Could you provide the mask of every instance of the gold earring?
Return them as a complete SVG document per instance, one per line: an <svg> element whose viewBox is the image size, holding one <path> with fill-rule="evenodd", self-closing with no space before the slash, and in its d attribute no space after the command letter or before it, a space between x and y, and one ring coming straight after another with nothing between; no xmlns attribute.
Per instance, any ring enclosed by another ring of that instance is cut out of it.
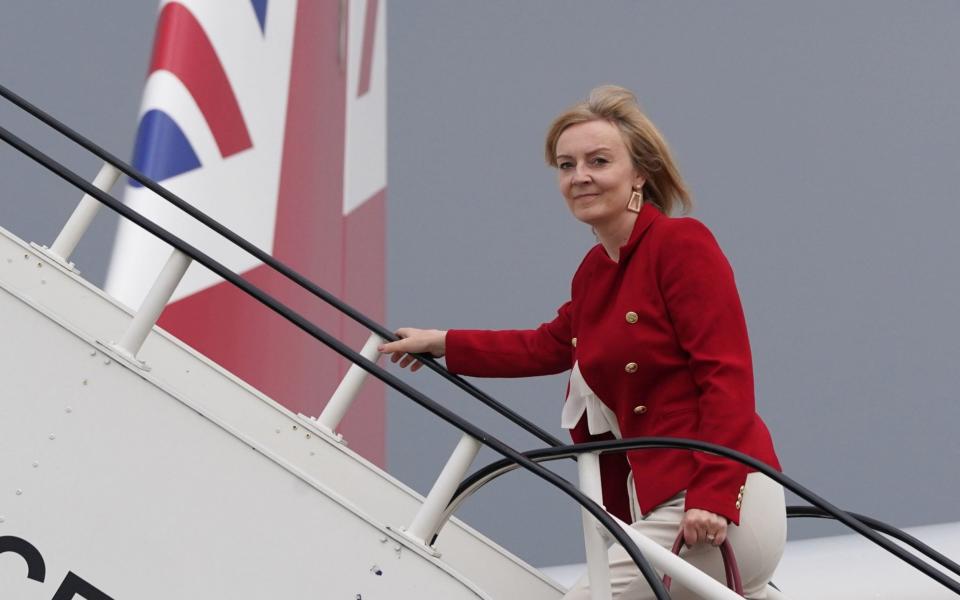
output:
<svg viewBox="0 0 960 600"><path fill-rule="evenodd" d="M630 198L626 206L626 210L636 213L640 212L643 201L642 188L640 189L635 188L632 193Z"/></svg>

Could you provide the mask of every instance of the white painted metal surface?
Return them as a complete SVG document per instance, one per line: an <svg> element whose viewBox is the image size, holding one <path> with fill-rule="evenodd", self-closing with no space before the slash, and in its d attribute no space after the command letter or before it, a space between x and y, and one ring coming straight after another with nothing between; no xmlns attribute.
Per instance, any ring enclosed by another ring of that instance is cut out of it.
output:
<svg viewBox="0 0 960 600"><path fill-rule="evenodd" d="M23 562L11 553L0 554L0 598L49 599L68 572L76 573L117 600L165 598L353 598L560 598L560 587L462 523L453 519L443 531L439 558L393 532L413 518L423 498L340 444L330 442L310 420L297 417L158 329L148 335L138 356L154 366L149 372L131 368L95 340L114 338L129 327L131 313L71 272L39 259L35 250L0 229L0 375L5 389L0 405L0 536L18 536L35 545L46 562L46 582L27 581Z"/></svg>
<svg viewBox="0 0 960 600"><path fill-rule="evenodd" d="M437 529L445 508L451 500L460 482L465 478L470 467L480 449L480 442L467 434L463 434L455 448L406 532L413 540L429 547L430 538Z"/></svg>
<svg viewBox="0 0 960 600"><path fill-rule="evenodd" d="M137 362L136 356L146 338L152 330L170 298L192 262L190 258L175 248L170 254L168 259L141 305L139 310L114 348L121 356L130 361Z"/></svg>
<svg viewBox="0 0 960 600"><path fill-rule="evenodd" d="M333 436L338 437L336 430L355 399L368 375L366 371L356 364L352 364L317 419L318 426L327 431ZM376 334L371 334L360 351L361 356L375 363L379 357L377 349L385 340Z"/></svg>
<svg viewBox="0 0 960 600"><path fill-rule="evenodd" d="M49 249L51 254L65 263L69 263L69 259L99 210L101 203L90 196L85 194L76 208ZM108 193L122 173L110 163L104 163L92 183L97 188Z"/></svg>
<svg viewBox="0 0 960 600"><path fill-rule="evenodd" d="M611 589L608 565L607 542L598 522L586 509L581 509L582 525L590 586L591 600L609 600L611 596ZM577 460L579 484L581 491L591 499L602 505L602 488L600 476L599 455L595 453L581 454Z"/></svg>

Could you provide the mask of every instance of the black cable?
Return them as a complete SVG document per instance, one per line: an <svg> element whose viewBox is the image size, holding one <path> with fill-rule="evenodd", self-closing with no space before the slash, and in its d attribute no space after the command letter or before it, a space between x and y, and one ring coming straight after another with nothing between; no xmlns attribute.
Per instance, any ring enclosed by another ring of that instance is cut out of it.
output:
<svg viewBox="0 0 960 600"><path fill-rule="evenodd" d="M393 332L314 283L290 267L254 245L168 190L141 172L4 86L0 83L0 95L20 108L134 179L161 197L292 281L345 314L372 332L389 341L394 341L398 339ZM417 357L424 365L523 429L551 446L559 446L563 443L548 432L523 417L464 379L448 371L431 356L418 354Z"/></svg>
<svg viewBox="0 0 960 600"><path fill-rule="evenodd" d="M654 592L657 600L670 600L658 575L648 563L636 545L605 510L566 480L529 459L523 454L447 409L358 353L271 296L245 280L220 263L94 186L4 128L0 126L0 139L79 189L231 283L339 354L432 413L517 464L558 488L591 513L624 548L634 561Z"/></svg>
<svg viewBox="0 0 960 600"><path fill-rule="evenodd" d="M898 540L934 561L960 577L960 566L949 558L917 538L906 532L875 518L846 510L846 513L853 516L873 529ZM832 515L815 506L787 506L786 510L787 518L814 518L835 520Z"/></svg>
<svg viewBox="0 0 960 600"><path fill-rule="evenodd" d="M770 477L808 502L903 561L954 592L960 596L960 583L911 554L876 532L855 515L840 509L779 471L752 457L734 450L699 440L663 437L642 437L629 439L593 442L533 450L523 453L536 463L574 457L583 453L594 452L605 453L641 449L686 449L713 454L740 462ZM476 471L465 479L458 488L446 511L447 519L465 498L490 481L516 468L506 460L500 460L489 464ZM960 574L960 567L938 552L932 550L927 556L953 572ZM925 545L917 540L916 549L924 554ZM902 536L911 537L901 531Z"/></svg>

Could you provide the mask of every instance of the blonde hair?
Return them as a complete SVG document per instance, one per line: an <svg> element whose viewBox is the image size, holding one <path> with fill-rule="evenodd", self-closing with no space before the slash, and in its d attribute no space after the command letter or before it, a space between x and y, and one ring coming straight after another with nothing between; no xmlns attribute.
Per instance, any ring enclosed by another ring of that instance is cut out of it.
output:
<svg viewBox="0 0 960 600"><path fill-rule="evenodd" d="M634 94L621 86L606 85L592 89L587 100L576 104L557 116L550 126L545 140L545 158L548 165L556 167L556 147L558 139L565 129L573 125L596 120L606 120L619 129L635 167L646 179L643 189L644 200L653 202L667 215L679 208L681 213L688 213L692 207L692 201L688 190L671 155L667 144L663 137L641 109Z"/></svg>

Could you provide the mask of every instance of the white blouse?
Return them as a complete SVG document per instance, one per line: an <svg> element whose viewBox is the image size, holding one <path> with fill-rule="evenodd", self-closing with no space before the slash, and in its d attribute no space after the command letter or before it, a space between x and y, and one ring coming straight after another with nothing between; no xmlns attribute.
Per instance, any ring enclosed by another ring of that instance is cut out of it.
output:
<svg viewBox="0 0 960 600"><path fill-rule="evenodd" d="M571 429L576 426L585 410L587 412L588 433L596 435L610 431L618 439L623 439L621 434L616 416L611 409L600 400L585 381L580 371L578 362L575 362L570 376L569 389L561 414L561 427Z"/></svg>

